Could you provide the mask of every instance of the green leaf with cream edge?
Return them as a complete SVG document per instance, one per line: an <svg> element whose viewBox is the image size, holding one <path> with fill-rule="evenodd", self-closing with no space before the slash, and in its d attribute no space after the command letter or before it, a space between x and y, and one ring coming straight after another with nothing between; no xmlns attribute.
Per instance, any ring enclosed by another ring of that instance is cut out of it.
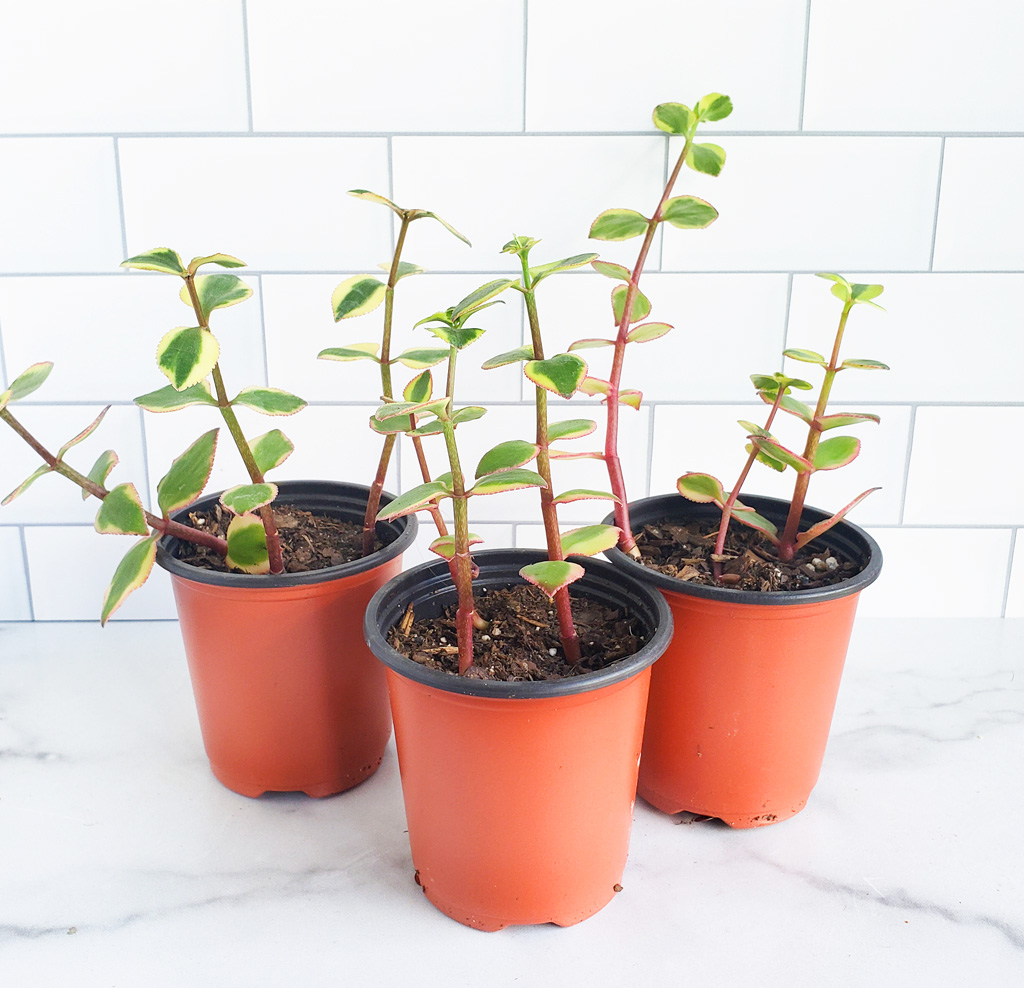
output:
<svg viewBox="0 0 1024 988"><path fill-rule="evenodd" d="M258 483L254 484L238 485L224 491L220 498L220 504L235 514L240 515L253 512L264 506L269 504L277 497L278 489L276 485L271 483Z"/></svg>
<svg viewBox="0 0 1024 988"><path fill-rule="evenodd" d="M101 502L94 521L94 527L97 532L103 534L117 534L148 535L150 530L145 518L145 512L137 490L131 482L114 487Z"/></svg>
<svg viewBox="0 0 1024 988"><path fill-rule="evenodd" d="M251 297L253 293L251 288L236 275L228 274L213 274L209 275L199 275L194 278L194 287L204 319L208 321L210 314L216 309L235 305ZM185 304L192 306L192 298L187 285L184 285L178 295Z"/></svg>
<svg viewBox="0 0 1024 988"><path fill-rule="evenodd" d="M180 256L174 251L168 248L155 248L131 257L122 262L120 266L126 268L160 272L185 277L187 272Z"/></svg>
<svg viewBox="0 0 1024 988"><path fill-rule="evenodd" d="M589 237L593 239L616 242L632 239L645 233L648 226L648 219L635 210L629 209L616 208L603 211L594 221L589 232Z"/></svg>
<svg viewBox="0 0 1024 988"><path fill-rule="evenodd" d="M209 330L198 327L181 327L170 330L160 341L157 350L157 361L160 368L176 390L181 391L199 383L209 375L218 361L220 349L217 340Z"/></svg>
<svg viewBox="0 0 1024 988"><path fill-rule="evenodd" d="M119 461L119 457L114 450L109 449L100 454L87 475L88 479L98 486L104 486L107 478ZM87 500L91 495L87 489L82 489L82 499Z"/></svg>
<svg viewBox="0 0 1024 988"><path fill-rule="evenodd" d="M0 410L8 404L19 400L36 391L47 379L54 366L52 362L47 361L33 364L15 378L10 385L0 396Z"/></svg>
<svg viewBox="0 0 1024 988"><path fill-rule="evenodd" d="M574 555L593 556L613 548L617 543L621 531L618 527L609 525L589 525L563 532L561 538L563 554L567 556Z"/></svg>
<svg viewBox="0 0 1024 988"><path fill-rule="evenodd" d="M455 545L455 536L450 534L449 535L441 536L433 540L428 547L429 550L449 561L453 560L456 554ZM468 545L480 544L483 542L482 538L474 533L470 532L468 536Z"/></svg>
<svg viewBox="0 0 1024 988"><path fill-rule="evenodd" d="M294 450L294 445L280 430L274 429L247 442L252 452L260 473L264 475L270 470L282 464L291 454Z"/></svg>
<svg viewBox="0 0 1024 988"><path fill-rule="evenodd" d="M583 577L585 573L584 568L578 564L570 562L557 560L547 560L541 562L530 564L522 568L518 573L522 578L542 590L549 598L553 599L558 591Z"/></svg>
<svg viewBox="0 0 1024 988"><path fill-rule="evenodd" d="M168 472L157 484L158 503L162 514L166 517L196 500L204 489L211 473L215 456L219 429L213 429L201 436L173 461Z"/></svg>
<svg viewBox="0 0 1024 988"><path fill-rule="evenodd" d="M531 360L524 365L525 376L536 385L559 395L564 398L571 398L587 375L588 367L585 361L573 354L565 353L543 360Z"/></svg>
<svg viewBox="0 0 1024 988"><path fill-rule="evenodd" d="M212 394L208 383L203 380L181 391L169 385L135 398L134 403L147 411L158 413L169 412L200 404L216 407L218 403Z"/></svg>
<svg viewBox="0 0 1024 988"><path fill-rule="evenodd" d="M281 389L257 386L243 389L232 401L232 405L240 404L253 409L263 414L273 416L290 416L305 408L307 404L304 400L293 394Z"/></svg>
<svg viewBox="0 0 1024 988"><path fill-rule="evenodd" d="M546 488L547 484L542 476L534 471L519 468L501 470L482 476L466 494L471 495L488 495L533 487Z"/></svg>
<svg viewBox="0 0 1024 988"><path fill-rule="evenodd" d="M329 348L322 350L318 355L318 359L331 360L341 362L360 360L370 360L376 363L380 362L378 355L379 344L368 342L366 343L355 343L345 347Z"/></svg>
<svg viewBox="0 0 1024 988"><path fill-rule="evenodd" d="M511 440L500 443L488 451L481 457L475 472L476 480L486 475L523 466L536 458L539 451L539 446L533 443L522 440Z"/></svg>
<svg viewBox="0 0 1024 988"><path fill-rule="evenodd" d="M335 289L332 296L332 309L335 321L364 315L374 310L383 302L386 294L386 287L378 278L368 275L356 275L340 283Z"/></svg>
<svg viewBox="0 0 1024 988"><path fill-rule="evenodd" d="M251 574L266 574L271 570L264 526L257 516L250 514L241 514L234 517L230 522L227 533L228 550L225 560L229 567Z"/></svg>
<svg viewBox="0 0 1024 988"><path fill-rule="evenodd" d="M417 511L438 500L451 495L451 490L442 482L436 480L418 486L398 496L381 508L376 517L376 521L389 521Z"/></svg>
<svg viewBox="0 0 1024 988"><path fill-rule="evenodd" d="M146 581L152 569L156 555L156 544L159 537L159 532L135 543L121 560L105 593L101 611L101 626L105 624L110 617L124 602L129 595Z"/></svg>

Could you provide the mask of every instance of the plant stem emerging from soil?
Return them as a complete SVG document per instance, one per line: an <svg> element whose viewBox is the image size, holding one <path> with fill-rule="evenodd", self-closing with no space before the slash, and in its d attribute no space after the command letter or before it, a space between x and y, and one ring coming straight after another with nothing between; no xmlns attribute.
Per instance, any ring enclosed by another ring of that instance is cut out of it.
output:
<svg viewBox="0 0 1024 988"><path fill-rule="evenodd" d="M265 480L231 405L218 362L213 368L212 376L218 407L252 482L256 484L264 484ZM280 540L271 507L268 503L258 509L265 530L270 570L271 575L282 573L284 569ZM189 272L184 279L195 314L201 329L209 331L208 319L205 315L195 287L195 275Z"/></svg>

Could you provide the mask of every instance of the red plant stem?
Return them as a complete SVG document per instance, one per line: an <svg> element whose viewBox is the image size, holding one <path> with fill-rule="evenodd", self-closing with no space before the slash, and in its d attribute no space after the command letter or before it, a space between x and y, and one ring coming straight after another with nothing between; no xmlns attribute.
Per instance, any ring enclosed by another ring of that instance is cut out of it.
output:
<svg viewBox="0 0 1024 988"><path fill-rule="evenodd" d="M408 214L403 212L399 231L385 292L384 307L384 321L379 365L384 399L393 399L393 390L390 361L394 292L397 283L401 256L411 218ZM386 475L397 438L395 433L385 438L376 474L369 493L363 523L362 556L370 555L374 550L376 520Z"/></svg>
<svg viewBox="0 0 1024 988"><path fill-rule="evenodd" d="M547 391L538 385L535 389L537 471L547 484L539 490L549 560L557 561L564 560L552 483L547 405ZM580 646L572 615L568 588L564 586L556 591L554 598L563 651L567 662L574 665L580 662ZM520 257L522 266L524 295L531 333L534 360L544 360L543 345L535 296L529 272L527 252L523 251Z"/></svg>
<svg viewBox="0 0 1024 988"><path fill-rule="evenodd" d="M657 208L648 222L646 233L635 265L631 275L615 342L606 406L607 414L606 438L604 456L613 493L618 500L615 509L616 524L621 528L619 547L634 558L639 558L639 553L631 530L626 489L618 452L619 394L625 348L640 278L666 203L670 196L692 142L692 135L687 135L680 155L670 175Z"/></svg>
<svg viewBox="0 0 1024 988"><path fill-rule="evenodd" d="M413 444L421 476L424 483L429 483L432 479L431 473L422 444L421 437L412 436ZM432 503L427 507L439 536L443 537L449 534L438 504ZM410 415L410 421L414 429L416 426L416 415Z"/></svg>
<svg viewBox="0 0 1024 988"><path fill-rule="evenodd" d="M809 430L803 456L812 463L820 441L821 431L820 421L826 409L839 364L839 354L847 320L854 303L852 299L846 301L840 318L832 351ZM795 554L797 532L812 471L806 471L798 474L784 531L780 539L778 550L779 559L784 562L790 562Z"/></svg>
<svg viewBox="0 0 1024 988"><path fill-rule="evenodd" d="M212 376L220 412L253 483L264 484L265 479L257 464L228 398L218 361L213 367ZM265 530L270 570L271 575L280 573L284 570L281 546L271 506L265 504L258 510ZM194 283L194 274L189 273L184 278L193 308L201 329L209 331L208 320L204 314Z"/></svg>
<svg viewBox="0 0 1024 988"><path fill-rule="evenodd" d="M722 517L714 551L714 556L721 556L724 551L727 532L733 509L743 485L750 470L757 457L758 449L754 446L722 510ZM764 427L765 433L769 430L778 411L786 389L780 386ZM721 582L722 576L722 566L721 561L716 559L713 563L713 576L716 582Z"/></svg>
<svg viewBox="0 0 1024 988"><path fill-rule="evenodd" d="M4 421L55 471L73 482L91 495L102 500L110 493L108 489L86 477L52 454L12 415L8 409L2 409L0 413L0 418ZM149 526L162 534L174 536L213 549L223 556L227 555L227 545L226 541L210 534L170 520L161 518L145 510L144 515Z"/></svg>

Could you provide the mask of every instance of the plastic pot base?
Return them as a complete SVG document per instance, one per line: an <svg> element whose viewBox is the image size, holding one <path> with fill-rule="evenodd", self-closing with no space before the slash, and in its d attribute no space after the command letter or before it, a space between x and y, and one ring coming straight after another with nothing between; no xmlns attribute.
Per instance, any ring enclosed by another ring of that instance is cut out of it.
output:
<svg viewBox="0 0 1024 988"><path fill-rule="evenodd" d="M355 787L373 775L382 763L383 754L376 760L342 776L335 776L318 784L314 783L304 785L300 788L272 788L253 780L250 776L234 774L211 762L210 769L218 781L229 789L241 795L251 798L257 798L268 792L300 792L310 797L320 799L337 795Z"/></svg>
<svg viewBox="0 0 1024 988"><path fill-rule="evenodd" d="M686 812L699 816L718 819L733 829L749 829L766 826L781 822L794 816L806 806L807 799L792 801L788 808L774 807L770 810L765 806L755 811L741 812L730 812L722 809L720 805L712 806L681 805L678 797L658 793L645 786L641 780L638 785L637 794L652 807L668 815L674 815Z"/></svg>

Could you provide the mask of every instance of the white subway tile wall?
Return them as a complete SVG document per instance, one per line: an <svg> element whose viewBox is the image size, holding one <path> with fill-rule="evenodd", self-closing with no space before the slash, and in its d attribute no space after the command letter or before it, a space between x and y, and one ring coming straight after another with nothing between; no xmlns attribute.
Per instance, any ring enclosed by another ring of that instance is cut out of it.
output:
<svg viewBox="0 0 1024 988"><path fill-rule="evenodd" d="M148 503L171 459L218 419L211 408L144 414L131 399L164 383L152 357L162 333L191 319L170 278L119 270L123 257L162 244L189 255L226 251L247 260L255 298L215 314L229 390L264 383L297 391L311 406L289 420L240 415L249 435L281 426L298 446L278 477L371 478L379 442L365 425L380 392L372 364L317 361L320 349L373 339L380 315L334 323L329 302L335 284L388 260L397 231L387 210L344 194L365 187L444 216L474 242L470 248L427 219L410 228L406 256L429 274L403 281L395 300L396 348L430 341L413 323L516 265L500 248L515 233L542 238L535 261L592 250L631 265L639 242L597 243L587 237L592 218L610 206L653 211L678 144L650 125L652 105L723 90L735 99L736 113L704 132L729 155L718 179L684 170L677 191L707 197L722 215L706 232L664 228L651 250L644 287L656 319L676 326L671 336L630 349L623 383L645 391L641 411L623 410L621 446L631 497L672 491L680 472L709 469L730 484L744 454L738 419L762 416L747 375L779 369L784 346L828 351L839 307L815 272L828 269L885 285L884 313L861 306L850 319L843 352L889 362L890 373L844 372L836 382L833 408L878 413L882 424L862 426L863 453L848 469L816 476L809 500L836 509L868 486L882 486L853 515L878 538L886 558L882 577L860 604L865 615L1024 618L1024 470L1013 452L1024 425L1024 336L1019 299L1024 288L1024 106L1016 97L1024 14L1017 4L978 0L967 13L953 0L863 0L853 26L844 0L729 0L705 7L636 0L626 9L607 0L394 1L386 7L261 0L181 0L171 20L137 4L106 0L80 8L43 0L0 9L0 383L39 359L57 362L50 380L13 411L55 450L111 405L101 428L67 456L83 470L107 447L121 456L111 482L133 481ZM60 478L46 476L0 513L0 620L93 620L125 539L92 531L94 506ZM489 336L463 355L460 398L490 405L489 415L462 430L467 463L499 440L530 436L532 416L516 366L481 371L480 361L525 339L522 298L515 294L479 317ZM611 332L610 282L587 270L548 280L538 293L550 351ZM540 532L534 492L479 498L474 527L492 546L536 544ZM174 617L169 583L160 571L117 615L127 620ZM35 468L34 453L6 427L0 433L0 495ZM606 487L598 460L557 463L556 486ZM390 490L418 483L416 456L404 445L387 478ZM234 452L226 442L218 452L210 490L239 481ZM598 401L552 399L553 415L605 419ZM580 500L562 513L566 527L601 518L607 503ZM786 494L790 480L762 469L751 480L763 493ZM607 373L609 352L585 350L595 375ZM428 559L428 524L406 562ZM815 378L816 367L788 362L787 372ZM436 441L427 456L440 469Z"/></svg>

